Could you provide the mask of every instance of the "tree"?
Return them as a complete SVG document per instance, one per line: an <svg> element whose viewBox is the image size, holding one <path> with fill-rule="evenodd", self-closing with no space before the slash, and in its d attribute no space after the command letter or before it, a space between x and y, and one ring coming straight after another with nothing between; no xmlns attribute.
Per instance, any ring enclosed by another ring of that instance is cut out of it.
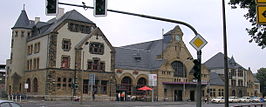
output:
<svg viewBox="0 0 266 107"><path fill-rule="evenodd" d="M256 16L257 16L256 13L256 5L255 1L257 0L230 0L229 4L230 4L232 8L237 8L238 5L239 7L244 9L248 9L248 11L244 16L246 19L247 20L251 23L251 28L246 28L247 33L251 36L251 38L249 42L253 42L253 41L259 45L262 49L266 47L266 27L263 25L261 25L257 24L256 19L257 21Z"/></svg>
<svg viewBox="0 0 266 107"><path fill-rule="evenodd" d="M257 75L256 73L256 77L259 81L260 83L260 89L264 97L265 95L266 97L266 68L260 68L258 71Z"/></svg>

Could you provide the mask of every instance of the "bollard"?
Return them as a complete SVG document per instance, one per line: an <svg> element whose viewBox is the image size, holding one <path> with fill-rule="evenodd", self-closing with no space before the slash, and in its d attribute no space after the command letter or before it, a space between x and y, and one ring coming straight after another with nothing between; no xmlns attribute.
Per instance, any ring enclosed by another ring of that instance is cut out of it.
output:
<svg viewBox="0 0 266 107"><path fill-rule="evenodd" d="M12 102L14 99L12 94L11 97Z"/></svg>
<svg viewBox="0 0 266 107"><path fill-rule="evenodd" d="M21 102L21 94L20 97L19 102Z"/></svg>
<svg viewBox="0 0 266 107"><path fill-rule="evenodd" d="M8 100L10 100L10 95L8 95Z"/></svg>

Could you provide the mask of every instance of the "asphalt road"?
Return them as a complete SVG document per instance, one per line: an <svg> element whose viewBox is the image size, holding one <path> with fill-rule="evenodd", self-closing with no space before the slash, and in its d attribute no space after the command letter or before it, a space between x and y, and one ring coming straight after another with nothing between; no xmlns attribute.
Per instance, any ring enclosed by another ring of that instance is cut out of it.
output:
<svg viewBox="0 0 266 107"><path fill-rule="evenodd" d="M197 103L193 102L119 102L115 101L97 102L84 102L81 104L80 102L64 101L26 101L19 103L23 106L21 107L195 107ZM208 104L204 103L203 102L202 107L224 107L224 104ZM242 105L239 103L233 103L229 106L232 107L235 105ZM247 102L246 104L248 104Z"/></svg>

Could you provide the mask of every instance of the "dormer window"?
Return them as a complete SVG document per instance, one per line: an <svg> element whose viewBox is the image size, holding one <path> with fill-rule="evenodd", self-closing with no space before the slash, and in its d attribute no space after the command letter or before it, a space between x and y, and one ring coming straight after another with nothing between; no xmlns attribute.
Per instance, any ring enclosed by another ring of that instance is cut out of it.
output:
<svg viewBox="0 0 266 107"><path fill-rule="evenodd" d="M91 26L81 25L80 24L68 23L68 30L72 32L78 32L88 34L91 32Z"/></svg>
<svg viewBox="0 0 266 107"><path fill-rule="evenodd" d="M91 54L96 54L103 55L104 53L104 44L96 42L92 42L91 44L90 42L90 49L89 50Z"/></svg>
<svg viewBox="0 0 266 107"><path fill-rule="evenodd" d="M141 57L139 53L134 55L134 59L138 62L141 61Z"/></svg>

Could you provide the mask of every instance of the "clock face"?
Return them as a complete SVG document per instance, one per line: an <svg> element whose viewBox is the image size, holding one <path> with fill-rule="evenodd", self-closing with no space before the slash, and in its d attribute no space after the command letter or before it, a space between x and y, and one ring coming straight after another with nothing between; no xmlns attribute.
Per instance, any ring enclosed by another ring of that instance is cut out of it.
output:
<svg viewBox="0 0 266 107"><path fill-rule="evenodd" d="M180 36L178 35L175 36L176 41L180 41Z"/></svg>

